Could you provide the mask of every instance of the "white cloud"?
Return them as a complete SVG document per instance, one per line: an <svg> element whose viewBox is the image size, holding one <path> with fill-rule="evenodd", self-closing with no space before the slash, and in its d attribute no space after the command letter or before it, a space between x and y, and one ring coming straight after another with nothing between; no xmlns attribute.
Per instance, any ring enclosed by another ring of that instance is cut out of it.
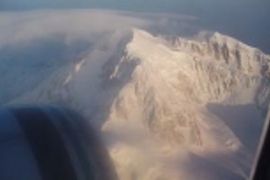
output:
<svg viewBox="0 0 270 180"><path fill-rule="evenodd" d="M149 21L136 17L128 16L124 16L117 12L97 10L44 10L42 11L16 12L12 13L0 13L0 47L7 45L22 43L34 40L39 39L47 38L54 35L65 35L69 39L84 39L91 38L94 34L106 32L113 30L123 30L127 29L131 27L136 27L143 28L148 26L151 24Z"/></svg>

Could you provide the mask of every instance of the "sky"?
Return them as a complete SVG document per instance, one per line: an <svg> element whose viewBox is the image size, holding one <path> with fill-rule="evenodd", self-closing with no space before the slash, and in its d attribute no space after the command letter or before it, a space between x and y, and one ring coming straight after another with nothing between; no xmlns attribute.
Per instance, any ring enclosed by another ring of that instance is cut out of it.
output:
<svg viewBox="0 0 270 180"><path fill-rule="evenodd" d="M78 9L83 8L106 9L120 10L140 12L165 12L189 15L192 15L202 19L201 26L207 29L209 28L234 37L246 43L259 48L270 54L270 0L0 0L0 11L19 11L43 9Z"/></svg>
<svg viewBox="0 0 270 180"><path fill-rule="evenodd" d="M124 10L147 11L178 11L199 12L212 10L217 9L228 9L234 6L239 6L236 4L242 4L243 8L245 8L248 6L261 6L263 7L267 4L269 4L268 0L214 0L146 0L148 1L142 0L0 0L1 10L21 10L25 9L48 8L101 8L120 9Z"/></svg>

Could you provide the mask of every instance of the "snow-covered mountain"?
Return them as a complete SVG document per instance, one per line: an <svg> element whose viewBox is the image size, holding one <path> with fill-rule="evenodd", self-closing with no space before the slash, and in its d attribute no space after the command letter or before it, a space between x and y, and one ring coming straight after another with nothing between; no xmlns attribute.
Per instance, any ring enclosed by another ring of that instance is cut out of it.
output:
<svg viewBox="0 0 270 180"><path fill-rule="evenodd" d="M53 103L68 106L81 112L97 128L102 130L102 135L115 163L118 173L122 180L145 180L168 179L212 180L242 179L247 177L270 98L269 83L270 73L269 68L270 56L263 54L260 50L248 46L230 37L217 33L203 32L192 38L175 37L166 35L154 36L144 30L134 29L116 30L98 38L90 45L85 45L82 51L63 63L57 64L51 62L44 73L49 78L40 78L33 76L27 79L18 66L14 71L2 72L1 82L8 82L8 78L16 76L17 87L32 86L27 91L10 95L8 91L0 91L0 97L7 97L1 104L36 103ZM40 66L32 65L33 72L39 71Z"/></svg>

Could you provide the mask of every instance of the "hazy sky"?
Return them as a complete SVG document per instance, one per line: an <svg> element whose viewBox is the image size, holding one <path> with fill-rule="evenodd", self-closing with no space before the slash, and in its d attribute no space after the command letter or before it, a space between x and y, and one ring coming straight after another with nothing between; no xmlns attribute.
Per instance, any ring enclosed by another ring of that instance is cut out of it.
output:
<svg viewBox="0 0 270 180"><path fill-rule="evenodd" d="M55 8L53 9L64 8L100 8L107 9L126 10L150 12L170 12L182 14L193 15L202 19L202 26L216 30L239 39L247 43L260 48L264 51L270 53L270 0L0 0L0 11L13 11L20 10L39 9L43 8L48 9Z"/></svg>
<svg viewBox="0 0 270 180"><path fill-rule="evenodd" d="M198 11L211 10L208 8L229 8L232 6L238 6L238 4L242 4L243 8L245 8L248 6L254 6L261 5L265 6L265 4L269 4L268 0L0 0L0 7L2 10L11 9L22 9L45 8L79 8L83 7L102 8L127 9L139 10L148 11L176 11L180 10L193 11Z"/></svg>

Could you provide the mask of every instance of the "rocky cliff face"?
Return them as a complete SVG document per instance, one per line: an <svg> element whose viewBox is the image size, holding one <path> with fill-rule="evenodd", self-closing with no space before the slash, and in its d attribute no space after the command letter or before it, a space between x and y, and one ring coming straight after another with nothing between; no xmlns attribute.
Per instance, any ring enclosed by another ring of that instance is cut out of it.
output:
<svg viewBox="0 0 270 180"><path fill-rule="evenodd" d="M204 79L208 79L212 82L218 84L214 87L216 91L215 95L218 100L218 96L222 96L226 92L230 92L235 89L235 85L239 86L241 83L248 88L254 83L258 83L261 77L268 78L269 68L269 61L270 57L264 54L259 50L255 48L250 47L230 37L222 35L216 32L217 33L202 33L195 37L196 41L189 39L185 39L177 37L162 37L165 41L165 43L168 43L171 48L176 51L180 51L191 52L195 57L195 61L202 65L196 65L197 70L207 72L210 77L202 77L201 82L208 82ZM208 89L207 92L213 92L213 89L211 90ZM201 87L205 89L205 85ZM212 62L206 62L210 60ZM209 74L213 72L215 74ZM216 99L213 96L212 99ZM199 78L202 76L198 76Z"/></svg>

